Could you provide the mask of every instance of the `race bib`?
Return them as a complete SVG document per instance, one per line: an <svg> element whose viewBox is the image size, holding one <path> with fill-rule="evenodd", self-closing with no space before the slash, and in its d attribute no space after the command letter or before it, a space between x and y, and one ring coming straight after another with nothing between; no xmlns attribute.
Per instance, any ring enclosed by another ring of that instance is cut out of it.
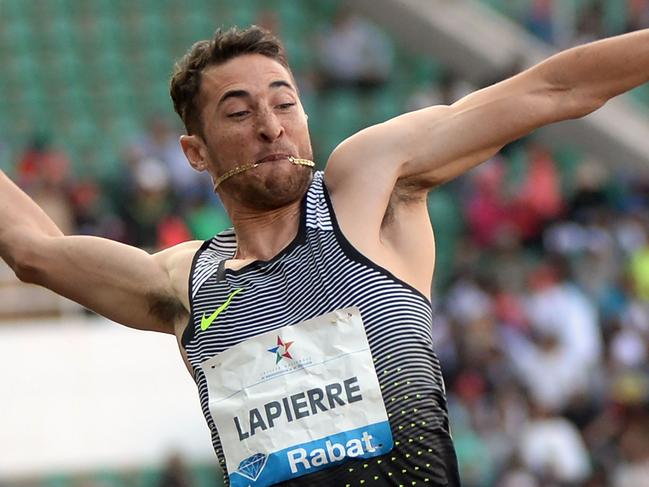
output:
<svg viewBox="0 0 649 487"><path fill-rule="evenodd" d="M318 317L292 326L287 326L245 341L200 364L207 378L210 411L220 436L230 480L232 487L266 486L321 470L352 458L368 458L385 454L393 448L392 436L380 388L360 313L357 308L349 308Z"/></svg>

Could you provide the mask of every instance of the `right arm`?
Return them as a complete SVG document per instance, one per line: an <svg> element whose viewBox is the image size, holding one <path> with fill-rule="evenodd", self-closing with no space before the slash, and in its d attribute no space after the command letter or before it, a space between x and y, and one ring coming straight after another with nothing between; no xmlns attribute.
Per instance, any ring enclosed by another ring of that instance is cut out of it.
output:
<svg viewBox="0 0 649 487"><path fill-rule="evenodd" d="M20 280L46 287L112 320L134 328L171 333L188 318L188 306L186 279L175 275L179 264L190 260L199 243L189 242L153 255L137 248L102 238L86 236L64 236L42 210L0 170L0 257L7 262Z"/></svg>

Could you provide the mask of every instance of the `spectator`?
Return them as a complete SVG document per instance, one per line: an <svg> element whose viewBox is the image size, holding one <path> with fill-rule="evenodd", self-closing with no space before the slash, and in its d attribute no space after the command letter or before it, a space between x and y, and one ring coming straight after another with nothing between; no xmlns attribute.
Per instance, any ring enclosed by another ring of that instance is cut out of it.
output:
<svg viewBox="0 0 649 487"><path fill-rule="evenodd" d="M384 85L388 80L391 74L393 66L393 48L389 39L375 26L343 6L338 12L331 27L325 30L317 39L317 55L319 63L319 74L321 87L325 90L344 89L354 89L363 92L376 89Z"/></svg>
<svg viewBox="0 0 649 487"><path fill-rule="evenodd" d="M503 233L515 231L509 218L508 203L502 191L505 186L505 170L503 158L497 157L477 168L472 179L474 187L465 208L467 223L472 236L478 246L492 246Z"/></svg>
<svg viewBox="0 0 649 487"><path fill-rule="evenodd" d="M560 181L555 162L550 151L543 146L535 143L530 143L527 147L527 172L525 178L519 188L511 209L515 224L522 239L526 241L533 241L538 239L547 222L554 220L561 214L564 205L561 192Z"/></svg>
<svg viewBox="0 0 649 487"><path fill-rule="evenodd" d="M646 424L640 424L638 428L630 429L623 435L621 444L624 460L616 469L613 475L613 487L649 487L649 431Z"/></svg>
<svg viewBox="0 0 649 487"><path fill-rule="evenodd" d="M209 178L197 172L188 164L185 156L181 149L179 142L180 133L174 129L171 123L164 116L157 116L150 119L147 132L136 142L142 157L157 160L162 164L169 180L170 188L178 199L182 200L198 192L210 191Z"/></svg>
<svg viewBox="0 0 649 487"><path fill-rule="evenodd" d="M541 267L533 276L531 284L533 289L528 305L528 313L534 329L546 335L554 333L559 339L562 346L566 347L566 352L575 360L577 365L586 372L591 372L601 363L602 355L602 339L596 309L586 298L583 294L569 279L567 264L558 258Z"/></svg>
<svg viewBox="0 0 649 487"><path fill-rule="evenodd" d="M535 404L555 413L559 413L563 411L577 394L584 394L588 390L589 382L588 370L578 358L561 340L556 330L543 330L536 333L536 338L530 342L523 341L512 342L511 357L516 366L522 383L526 385Z"/></svg>
<svg viewBox="0 0 649 487"><path fill-rule="evenodd" d="M16 169L17 180L21 186L25 188L36 202L50 217L64 233L69 234L75 232L74 214L70 198L71 184L69 171L71 162L65 153L54 148L48 136L41 134L35 134L26 149L18 159Z"/></svg>
<svg viewBox="0 0 649 487"><path fill-rule="evenodd" d="M120 214L126 225L128 242L138 246L154 249L158 247L160 222L172 212L174 204L170 183L170 176L165 164L158 160L149 157L137 158L139 154L136 150L130 154L133 158L129 160L128 170L124 175L123 187L125 188L122 201L120 203Z"/></svg>
<svg viewBox="0 0 649 487"><path fill-rule="evenodd" d="M498 485L501 487L541 487L536 476L526 468L518 457L514 457L512 460L510 465L504 470Z"/></svg>
<svg viewBox="0 0 649 487"><path fill-rule="evenodd" d="M542 485L546 486L553 482L572 485L582 482L590 475L590 468L587 451L578 431L572 424L565 419L551 414L541 407L532 405L532 419L523 430L521 435L519 448L521 457L525 466L547 480Z"/></svg>
<svg viewBox="0 0 649 487"><path fill-rule="evenodd" d="M627 22L626 31L632 31L649 27L649 0L627 0Z"/></svg>
<svg viewBox="0 0 649 487"><path fill-rule="evenodd" d="M556 41L554 29L553 8L553 0L534 0L529 10L527 18L525 20L526 27L534 34L542 40L553 45Z"/></svg>
<svg viewBox="0 0 649 487"><path fill-rule="evenodd" d="M69 178L70 162L66 154L54 148L49 137L44 134L35 134L30 141L26 149L17 161L16 170L18 182L21 186L29 189L36 186L61 187L67 183Z"/></svg>
<svg viewBox="0 0 649 487"><path fill-rule="evenodd" d="M186 465L181 456L177 454L172 454L167 460L164 467L161 480L157 487L191 487L193 484Z"/></svg>
<svg viewBox="0 0 649 487"><path fill-rule="evenodd" d="M634 291L640 299L645 301L649 300L649 244L633 253L630 263L630 271L634 286Z"/></svg>

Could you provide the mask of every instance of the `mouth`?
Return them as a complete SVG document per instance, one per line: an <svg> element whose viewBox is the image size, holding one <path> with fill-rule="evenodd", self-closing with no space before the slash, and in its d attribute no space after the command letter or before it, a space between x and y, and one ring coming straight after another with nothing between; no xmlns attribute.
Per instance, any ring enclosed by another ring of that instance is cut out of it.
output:
<svg viewBox="0 0 649 487"><path fill-rule="evenodd" d="M281 160L288 160L292 157L290 154L282 153L274 153L276 154L271 154L264 157L256 161L257 164L259 164Z"/></svg>

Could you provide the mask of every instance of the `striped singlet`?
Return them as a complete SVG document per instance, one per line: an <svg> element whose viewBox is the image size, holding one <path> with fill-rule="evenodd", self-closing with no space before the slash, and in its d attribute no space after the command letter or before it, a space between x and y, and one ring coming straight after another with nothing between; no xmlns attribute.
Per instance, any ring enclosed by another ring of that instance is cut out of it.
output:
<svg viewBox="0 0 649 487"><path fill-rule="evenodd" d="M250 337L347 307L356 306L361 312L394 439L394 449L386 455L368 459L352 459L323 470L280 484L287 486L397 486L401 485L460 486L457 463L449 431L445 393L439 362L433 350L431 334L432 312L429 300L419 292L360 254L344 237L337 223L321 172L316 172L301 207L301 219L297 236L288 246L270 261L252 263L238 270L224 269L223 263L234 256L237 238L231 228L204 243L194 257L190 278L191 319L182 340L197 383L202 409L211 432L215 451L224 472L225 464L219 436L209 410L207 382L199 364ZM206 331L201 331L201 315L210 314L237 288L244 288Z"/></svg>

